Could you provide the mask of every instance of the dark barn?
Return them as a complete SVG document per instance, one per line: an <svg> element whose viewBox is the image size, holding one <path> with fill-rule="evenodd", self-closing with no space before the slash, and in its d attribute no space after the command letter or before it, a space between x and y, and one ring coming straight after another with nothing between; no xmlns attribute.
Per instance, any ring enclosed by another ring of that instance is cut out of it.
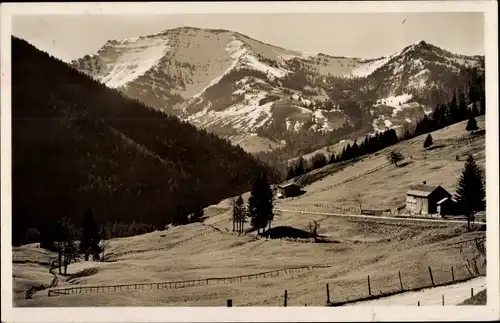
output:
<svg viewBox="0 0 500 323"><path fill-rule="evenodd" d="M280 185L277 186L277 191L278 191L277 195L279 198L283 198L296 196L300 194L302 190L301 191L302 186L294 182L286 184Z"/></svg>
<svg viewBox="0 0 500 323"><path fill-rule="evenodd" d="M451 202L452 195L440 186L430 186L423 184L411 187L407 193L406 204L406 210L413 214L421 214L425 215L438 213L438 205L440 211L447 209L449 207L446 201Z"/></svg>

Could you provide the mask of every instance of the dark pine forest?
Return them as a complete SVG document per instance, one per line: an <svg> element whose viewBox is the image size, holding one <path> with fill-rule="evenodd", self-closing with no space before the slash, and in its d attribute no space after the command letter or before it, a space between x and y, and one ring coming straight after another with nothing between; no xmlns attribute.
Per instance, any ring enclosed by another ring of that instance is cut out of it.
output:
<svg viewBox="0 0 500 323"><path fill-rule="evenodd" d="M81 223L86 211L91 209L98 225L146 223L159 228L171 222L176 209L182 208L189 212L194 212L205 206L216 203L222 199L248 191L255 179L266 173L273 180L278 175L266 165L227 141L171 116L158 112L107 87L32 46L23 40L12 37L12 205L13 245L23 243L27 232L36 228L42 235L49 234L54 222L63 217L68 218L77 226Z"/></svg>

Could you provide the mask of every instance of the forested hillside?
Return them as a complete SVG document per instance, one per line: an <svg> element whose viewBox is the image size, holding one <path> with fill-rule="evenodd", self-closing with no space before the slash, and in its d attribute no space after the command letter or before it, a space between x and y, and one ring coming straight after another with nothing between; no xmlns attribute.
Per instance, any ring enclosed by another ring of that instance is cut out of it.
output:
<svg viewBox="0 0 500 323"><path fill-rule="evenodd" d="M28 228L35 228L44 234L59 217L69 217L78 228L86 211L91 208L99 224L118 222L130 223L139 221L159 226L170 223L175 209L180 206L188 212L193 212L199 208L248 190L256 177L264 172L273 174L272 170L226 140L210 134L176 118L153 110L141 103L127 98L115 90L108 88L64 63L35 48L23 40L12 37L12 140L13 244L21 243Z"/></svg>

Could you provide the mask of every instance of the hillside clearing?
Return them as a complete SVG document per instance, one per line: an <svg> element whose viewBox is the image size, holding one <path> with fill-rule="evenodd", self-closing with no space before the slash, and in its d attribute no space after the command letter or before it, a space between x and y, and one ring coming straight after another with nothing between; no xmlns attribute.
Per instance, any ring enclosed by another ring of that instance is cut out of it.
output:
<svg viewBox="0 0 500 323"><path fill-rule="evenodd" d="M341 207L359 207L354 198L357 194L361 194L363 202L363 208L370 209L383 209L400 206L404 204L406 192L411 185L420 184L424 181L429 185L440 185L453 194L467 154L472 154L480 167L484 169L485 165L485 134L471 135L465 130L467 120L431 133L436 149L423 149L423 143L427 134L405 141L384 149L372 155L363 157L360 161L352 163L348 166L305 187L306 194L293 198L278 200L277 207L284 208L289 204L301 203L326 202ZM392 150L399 150L405 158L400 167L389 165L386 156ZM483 130L485 126L484 115L477 118L478 127ZM326 173L330 168L334 169L336 165L329 165L320 170ZM381 169L370 174L358 176L377 168Z"/></svg>

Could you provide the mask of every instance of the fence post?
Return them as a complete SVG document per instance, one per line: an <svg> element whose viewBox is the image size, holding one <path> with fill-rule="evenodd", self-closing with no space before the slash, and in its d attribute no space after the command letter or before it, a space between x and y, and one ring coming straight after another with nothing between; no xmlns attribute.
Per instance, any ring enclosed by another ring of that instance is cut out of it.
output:
<svg viewBox="0 0 500 323"><path fill-rule="evenodd" d="M452 281L454 282L455 281L454 272L453 266L451 267Z"/></svg>
<svg viewBox="0 0 500 323"><path fill-rule="evenodd" d="M287 290L285 290L284 299L284 307L287 307Z"/></svg>
<svg viewBox="0 0 500 323"><path fill-rule="evenodd" d="M368 290L370 297L372 295L371 292L371 290L370 277L368 274Z"/></svg>
<svg viewBox="0 0 500 323"><path fill-rule="evenodd" d="M442 295L442 306L444 306L444 295Z"/></svg>
<svg viewBox="0 0 500 323"><path fill-rule="evenodd" d="M232 299L228 299L227 302L227 307L232 307Z"/></svg>
<svg viewBox="0 0 500 323"><path fill-rule="evenodd" d="M471 286L471 298L474 296L473 289Z"/></svg>
<svg viewBox="0 0 500 323"><path fill-rule="evenodd" d="M431 267L429 266L428 268L429 272L432 285L433 286L435 286L433 277Z"/></svg>
<svg viewBox="0 0 500 323"><path fill-rule="evenodd" d="M398 271L399 278L401 290L402 292L404 290L402 282L401 273L402 272Z"/></svg>
<svg viewBox="0 0 500 323"><path fill-rule="evenodd" d="M420 301L418 301L417 304L417 306L420 306Z"/></svg>
<svg viewBox="0 0 500 323"><path fill-rule="evenodd" d="M327 304L331 303L330 302L330 298L329 285L327 282L326 284L327 300Z"/></svg>

